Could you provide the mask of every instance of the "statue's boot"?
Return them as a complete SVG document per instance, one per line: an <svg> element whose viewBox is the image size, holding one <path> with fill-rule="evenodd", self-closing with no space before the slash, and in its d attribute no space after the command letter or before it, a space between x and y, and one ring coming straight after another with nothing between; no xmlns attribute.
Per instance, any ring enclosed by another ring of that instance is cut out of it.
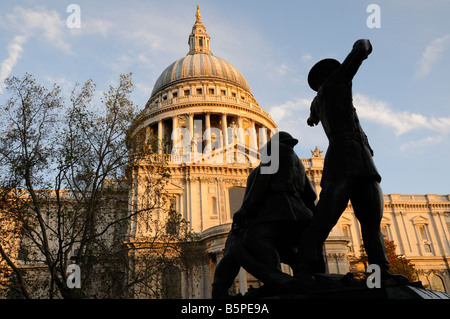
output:
<svg viewBox="0 0 450 319"><path fill-rule="evenodd" d="M411 282L410 281L406 276L399 274L393 274L391 273L387 270L382 269L381 272L381 281L385 283L386 284L408 284Z"/></svg>
<svg viewBox="0 0 450 319"><path fill-rule="evenodd" d="M304 293L312 292L320 288L314 276L313 268L310 264L306 263L298 263L290 266L293 270L295 278L300 281Z"/></svg>
<svg viewBox="0 0 450 319"><path fill-rule="evenodd" d="M273 294L290 293L299 293L302 289L301 283L294 277L279 270L275 270L253 257L239 239L233 241L231 249L232 249L233 254L243 268L256 278L264 283L264 290L272 292Z"/></svg>
<svg viewBox="0 0 450 319"><path fill-rule="evenodd" d="M230 285L226 284L217 284L215 282L212 286L212 299L240 299L243 297L240 293L236 295L230 295L228 291L229 291Z"/></svg>

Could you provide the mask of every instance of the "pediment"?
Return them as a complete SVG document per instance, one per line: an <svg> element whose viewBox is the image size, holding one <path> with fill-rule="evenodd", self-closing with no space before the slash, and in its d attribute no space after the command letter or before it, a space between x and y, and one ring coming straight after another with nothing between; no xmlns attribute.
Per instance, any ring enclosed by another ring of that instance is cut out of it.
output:
<svg viewBox="0 0 450 319"><path fill-rule="evenodd" d="M235 142L214 150L211 153L203 154L203 162L214 164L215 163L220 164L225 163L230 165L237 164L250 164L255 166L259 164L259 154L257 150L242 143Z"/></svg>
<svg viewBox="0 0 450 319"><path fill-rule="evenodd" d="M183 185L181 183L171 180L165 187L164 189L170 193L180 193L184 191Z"/></svg>
<svg viewBox="0 0 450 319"><path fill-rule="evenodd" d="M429 219L424 217L420 215L418 215L410 219L413 224L427 224L429 223Z"/></svg>
<svg viewBox="0 0 450 319"><path fill-rule="evenodd" d="M352 223L351 219L343 215L340 218L341 225L342 224L347 225Z"/></svg>
<svg viewBox="0 0 450 319"><path fill-rule="evenodd" d="M383 216L381 220L381 224L390 224L391 222L390 218L385 217Z"/></svg>

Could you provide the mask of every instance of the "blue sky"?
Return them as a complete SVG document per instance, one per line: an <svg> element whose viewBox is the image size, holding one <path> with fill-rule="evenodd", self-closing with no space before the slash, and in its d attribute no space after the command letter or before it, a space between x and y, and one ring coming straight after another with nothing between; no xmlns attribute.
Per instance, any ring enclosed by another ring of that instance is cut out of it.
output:
<svg viewBox="0 0 450 319"><path fill-rule="evenodd" d="M226 60L238 68L247 80L259 105L270 113L281 130L286 130L301 141L295 151L301 158L309 158L316 145L325 151L328 144L321 126L313 128L306 125L310 103L314 96L306 81L309 68L322 58L332 57L342 61L358 38L369 38L373 44L373 53L363 64L353 82L354 103L375 154L374 159L383 178L382 186L385 193L417 194L449 194L450 169L449 165L450 111L450 2L446 0L405 0L275 1L161 0L139 1L55 1L4 1L0 4L0 77L21 76L26 72L33 74L40 83L49 87L53 83L58 83L66 94L70 94L74 84L93 79L100 93L118 80L119 74L133 72L134 89L133 98L135 105L143 107L150 96L154 83L163 70L172 62L186 55L188 51L187 40L195 19L196 4L200 5L202 20L211 38L211 49L213 54ZM65 10L72 3L80 7L80 28L69 28L66 22L72 13ZM368 28L367 19L374 12L366 12L369 4L377 4L380 10L379 28Z"/></svg>

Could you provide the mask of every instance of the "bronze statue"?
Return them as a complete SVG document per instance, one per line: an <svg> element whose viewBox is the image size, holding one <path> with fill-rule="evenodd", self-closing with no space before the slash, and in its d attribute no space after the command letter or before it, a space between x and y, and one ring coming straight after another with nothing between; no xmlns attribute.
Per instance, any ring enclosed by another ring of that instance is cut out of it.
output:
<svg viewBox="0 0 450 319"><path fill-rule="evenodd" d="M313 126L321 122L329 143L325 158L323 174L321 184L322 188L313 221L305 231L303 235L301 253L304 269L306 273L322 272L321 266L323 261L323 256L318 253L318 248L323 245L330 232L337 222L350 200L356 216L360 223L363 240L370 264L377 264L382 271L382 276L388 277L389 263L386 255L384 239L380 229L380 224L383 213L384 200L382 191L380 186L381 178L372 159L373 153L366 135L361 126L355 109L352 102L352 80L362 63L372 51L372 46L369 40L362 39L355 42L352 50L342 64L335 59L324 59L312 67L308 76L309 86L318 93L312 102L307 124Z"/></svg>
<svg viewBox="0 0 450 319"><path fill-rule="evenodd" d="M227 297L227 293L238 273L241 266L256 278L263 282L265 291L269 291L273 294L299 291L302 287L295 275L298 271L298 250L302 232L311 221L315 207L316 194L310 182L305 173L305 168L292 148L299 142L286 132L279 132L265 145L265 149L268 153L273 147L272 143L278 143L279 157L279 163L278 170L272 174L265 174L261 173L261 167L269 163L262 163L251 172L248 178L246 190L241 208L234 214L232 229L229 234L225 248L225 254L216 268L213 286L213 298L220 298ZM290 265L294 273L294 277L281 271L281 262Z"/></svg>

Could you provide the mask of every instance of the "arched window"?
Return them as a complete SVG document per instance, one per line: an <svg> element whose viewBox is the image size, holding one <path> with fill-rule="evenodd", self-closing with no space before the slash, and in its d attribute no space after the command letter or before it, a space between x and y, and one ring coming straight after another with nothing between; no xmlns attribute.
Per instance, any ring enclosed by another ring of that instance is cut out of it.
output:
<svg viewBox="0 0 450 319"><path fill-rule="evenodd" d="M431 280L431 290L442 292L446 292L445 289L443 281L441 277L437 275L432 275Z"/></svg>

